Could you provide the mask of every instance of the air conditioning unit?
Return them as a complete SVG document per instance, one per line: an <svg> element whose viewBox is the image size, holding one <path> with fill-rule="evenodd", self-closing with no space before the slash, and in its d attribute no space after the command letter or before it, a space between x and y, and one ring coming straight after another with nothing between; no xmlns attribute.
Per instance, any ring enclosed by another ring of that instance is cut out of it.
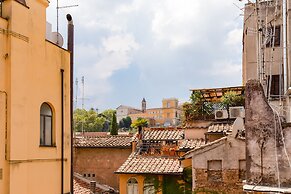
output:
<svg viewBox="0 0 291 194"><path fill-rule="evenodd" d="M227 110L215 110L215 119L227 119L228 118L228 114Z"/></svg>
<svg viewBox="0 0 291 194"><path fill-rule="evenodd" d="M238 106L240 107L230 107L229 110L229 117L231 118L235 118L239 117L244 118L245 116L245 110L243 106Z"/></svg>

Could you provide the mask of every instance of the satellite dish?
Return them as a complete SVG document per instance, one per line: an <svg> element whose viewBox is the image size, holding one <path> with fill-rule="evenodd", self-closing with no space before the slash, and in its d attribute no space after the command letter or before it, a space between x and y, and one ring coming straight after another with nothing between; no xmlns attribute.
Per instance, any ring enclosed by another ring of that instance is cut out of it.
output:
<svg viewBox="0 0 291 194"><path fill-rule="evenodd" d="M52 42L56 44L61 47L62 47L64 42L63 38L61 34L57 32L52 32L51 36Z"/></svg>

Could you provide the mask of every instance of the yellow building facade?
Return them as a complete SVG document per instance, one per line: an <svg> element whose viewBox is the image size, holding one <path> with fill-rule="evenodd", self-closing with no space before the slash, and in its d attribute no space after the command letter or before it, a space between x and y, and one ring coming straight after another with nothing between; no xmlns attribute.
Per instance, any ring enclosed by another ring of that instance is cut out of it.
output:
<svg viewBox="0 0 291 194"><path fill-rule="evenodd" d="M139 118L144 118L149 119L151 124L151 120L154 120L156 126L175 126L179 125L182 111L179 107L178 104L178 99L174 98L170 98L166 99L163 99L161 108L155 108L145 109L143 113L139 113L129 114L129 118L130 116L133 122Z"/></svg>
<svg viewBox="0 0 291 194"><path fill-rule="evenodd" d="M71 148L70 139L71 135L70 130L70 53L66 50L46 40L46 9L49 3L47 0L6 0L1 3L2 8L2 12L0 16L0 194L49 194L70 193L70 170ZM64 146L63 163L62 160L62 129L64 133L63 140Z"/></svg>

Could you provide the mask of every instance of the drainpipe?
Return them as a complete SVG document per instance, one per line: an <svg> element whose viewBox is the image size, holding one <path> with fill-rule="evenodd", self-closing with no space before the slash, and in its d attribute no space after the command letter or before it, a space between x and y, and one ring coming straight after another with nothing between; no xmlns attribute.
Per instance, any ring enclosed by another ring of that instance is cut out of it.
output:
<svg viewBox="0 0 291 194"><path fill-rule="evenodd" d="M70 173L70 186L71 194L75 193L74 192L73 185L73 133L74 135L73 126L73 82L74 58L74 27L72 17L70 14L67 14L66 17L68 21L68 35L67 48L70 52L70 113L71 131L71 161L70 168L71 166Z"/></svg>
<svg viewBox="0 0 291 194"><path fill-rule="evenodd" d="M61 69L61 194L65 193L64 192L64 160L64 71L65 70Z"/></svg>
<svg viewBox="0 0 291 194"><path fill-rule="evenodd" d="M8 157L8 123L7 125L8 121L8 96L6 91L0 91L1 94L2 92L5 96L5 160L9 160Z"/></svg>

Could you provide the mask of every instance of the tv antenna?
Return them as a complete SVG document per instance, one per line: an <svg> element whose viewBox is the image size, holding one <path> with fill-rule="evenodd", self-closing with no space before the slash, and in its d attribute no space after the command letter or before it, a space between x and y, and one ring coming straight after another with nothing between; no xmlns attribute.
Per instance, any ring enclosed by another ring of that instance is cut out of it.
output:
<svg viewBox="0 0 291 194"><path fill-rule="evenodd" d="M86 108L85 107L85 103L84 102L85 100L89 100L89 98L86 98L85 95L85 78L83 75L81 80L82 86L82 98L80 98L82 102L82 109Z"/></svg>
<svg viewBox="0 0 291 194"><path fill-rule="evenodd" d="M76 93L75 100L75 109L77 109L77 107L78 103L77 105L78 99L78 79L77 77L75 83L76 87L75 85L76 92L74 93Z"/></svg>
<svg viewBox="0 0 291 194"><path fill-rule="evenodd" d="M59 44L59 9L67 8L76 7L80 5L73 5L63 6L59 6L59 0L57 0L57 8L56 6L57 12L57 44Z"/></svg>

